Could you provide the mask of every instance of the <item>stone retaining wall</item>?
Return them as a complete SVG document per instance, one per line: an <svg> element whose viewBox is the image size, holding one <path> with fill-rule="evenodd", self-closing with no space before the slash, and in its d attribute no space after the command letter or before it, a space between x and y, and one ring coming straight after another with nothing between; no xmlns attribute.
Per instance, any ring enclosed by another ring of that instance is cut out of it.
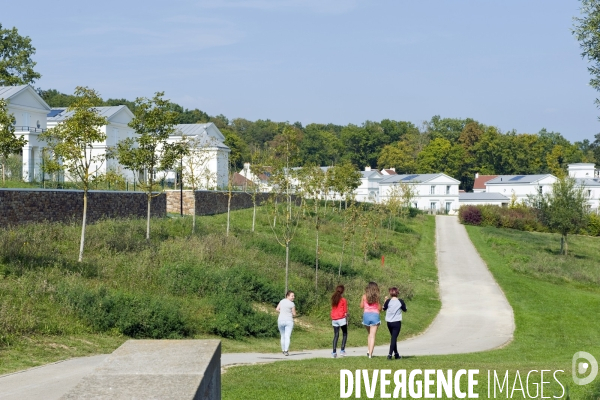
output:
<svg viewBox="0 0 600 400"><path fill-rule="evenodd" d="M77 190L33 189L0 189L0 226L15 225L31 222L49 221L54 222L66 222L75 219L80 221L83 211L83 191ZM88 191L87 221L91 223L102 218L124 218L129 217L144 218L147 214L147 198L144 192L98 191ZM166 215L166 195L162 193L152 199L151 212L152 217L162 217Z"/></svg>
<svg viewBox="0 0 600 400"><path fill-rule="evenodd" d="M227 213L228 199L228 192L224 191L195 191L195 205L196 215L210 215L223 213ZM254 207L251 194L244 192L232 192L231 206L231 210L245 209ZM270 194L268 193L259 193L257 196L257 205L261 204L267 200Z"/></svg>

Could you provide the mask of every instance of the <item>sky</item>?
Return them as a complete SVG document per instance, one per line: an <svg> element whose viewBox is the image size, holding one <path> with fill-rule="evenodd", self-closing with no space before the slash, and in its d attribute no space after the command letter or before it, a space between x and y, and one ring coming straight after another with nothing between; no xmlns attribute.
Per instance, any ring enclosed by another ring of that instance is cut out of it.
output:
<svg viewBox="0 0 600 400"><path fill-rule="evenodd" d="M573 18L579 15L579 0L411 0L232 0L118 1L88 2L69 0L54 2L36 1L4 3L0 12L2 27L16 27L22 35L29 36L37 50L34 59L42 76L33 86L72 93L76 86L89 86L99 91L103 98L151 97L157 91L186 108L198 108L212 115L222 114L228 117L309 123L359 124L388 118L420 124L435 115L451 118L472 118L505 131L515 129L520 133L534 133L543 128L560 133L571 141L592 140L600 130L600 111L593 102L600 95L588 85L590 77L578 43L572 34Z"/></svg>

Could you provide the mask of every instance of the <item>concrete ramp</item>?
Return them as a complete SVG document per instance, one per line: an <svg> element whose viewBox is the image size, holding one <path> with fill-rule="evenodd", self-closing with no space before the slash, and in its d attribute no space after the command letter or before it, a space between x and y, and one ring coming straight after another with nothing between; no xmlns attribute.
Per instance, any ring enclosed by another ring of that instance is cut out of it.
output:
<svg viewBox="0 0 600 400"><path fill-rule="evenodd" d="M162 399L217 400L221 398L220 387L220 365L221 349L219 340L129 340L111 354L89 375L83 378L77 385L61 398L65 400L106 399L116 400L127 399Z"/></svg>

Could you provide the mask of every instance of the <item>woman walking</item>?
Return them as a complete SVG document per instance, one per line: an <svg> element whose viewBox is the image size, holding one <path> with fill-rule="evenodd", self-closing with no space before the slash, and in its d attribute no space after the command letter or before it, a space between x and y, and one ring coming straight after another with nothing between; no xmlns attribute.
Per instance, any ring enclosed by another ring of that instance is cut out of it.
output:
<svg viewBox="0 0 600 400"><path fill-rule="evenodd" d="M337 358L337 352L336 352L340 329L342 330L343 336L341 346L340 356L345 356L345 347L347 339L347 300L342 296L344 292L345 288L343 285L338 285L334 293L331 298L331 302L332 306L331 313L332 324L334 332L332 357Z"/></svg>
<svg viewBox="0 0 600 400"><path fill-rule="evenodd" d="M379 314L381 307L379 300L380 298L380 293L378 285L374 282L370 282L365 289L365 294L362 296L360 306L364 310L363 315L363 325L365 326L368 333L368 357L372 358L373 351L375 344L375 338L378 327L381 323Z"/></svg>
<svg viewBox="0 0 600 400"><path fill-rule="evenodd" d="M281 345L282 351L285 356L289 356L288 350L289 350L290 341L294 323L292 318L296 317L296 311L294 302L295 296L294 291L288 291L285 298L280 301L275 310L279 313L278 322L278 326L281 336Z"/></svg>
<svg viewBox="0 0 600 400"><path fill-rule="evenodd" d="M398 299L398 287L393 287L389 289L390 299L386 295L383 310L387 312L385 318L391 337L390 347L387 359L391 360L394 353L394 359L400 359L401 357L398 352L397 345L397 339L401 329L402 313L407 311L406 304L402 299Z"/></svg>

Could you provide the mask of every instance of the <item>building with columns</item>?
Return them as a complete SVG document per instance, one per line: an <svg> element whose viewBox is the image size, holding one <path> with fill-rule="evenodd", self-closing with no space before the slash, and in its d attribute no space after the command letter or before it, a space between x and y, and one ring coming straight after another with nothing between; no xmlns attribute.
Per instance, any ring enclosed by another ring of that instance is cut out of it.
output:
<svg viewBox="0 0 600 400"><path fill-rule="evenodd" d="M47 115L51 109L48 105L30 85L21 85L19 86L0 86L0 97L8 102L8 112L12 114L15 118L15 135L18 137L23 137L28 141L22 150L22 158L23 162L22 177L24 181L32 181L41 176L40 164L41 160L41 150L46 143L39 141L39 135L47 129Z"/></svg>

